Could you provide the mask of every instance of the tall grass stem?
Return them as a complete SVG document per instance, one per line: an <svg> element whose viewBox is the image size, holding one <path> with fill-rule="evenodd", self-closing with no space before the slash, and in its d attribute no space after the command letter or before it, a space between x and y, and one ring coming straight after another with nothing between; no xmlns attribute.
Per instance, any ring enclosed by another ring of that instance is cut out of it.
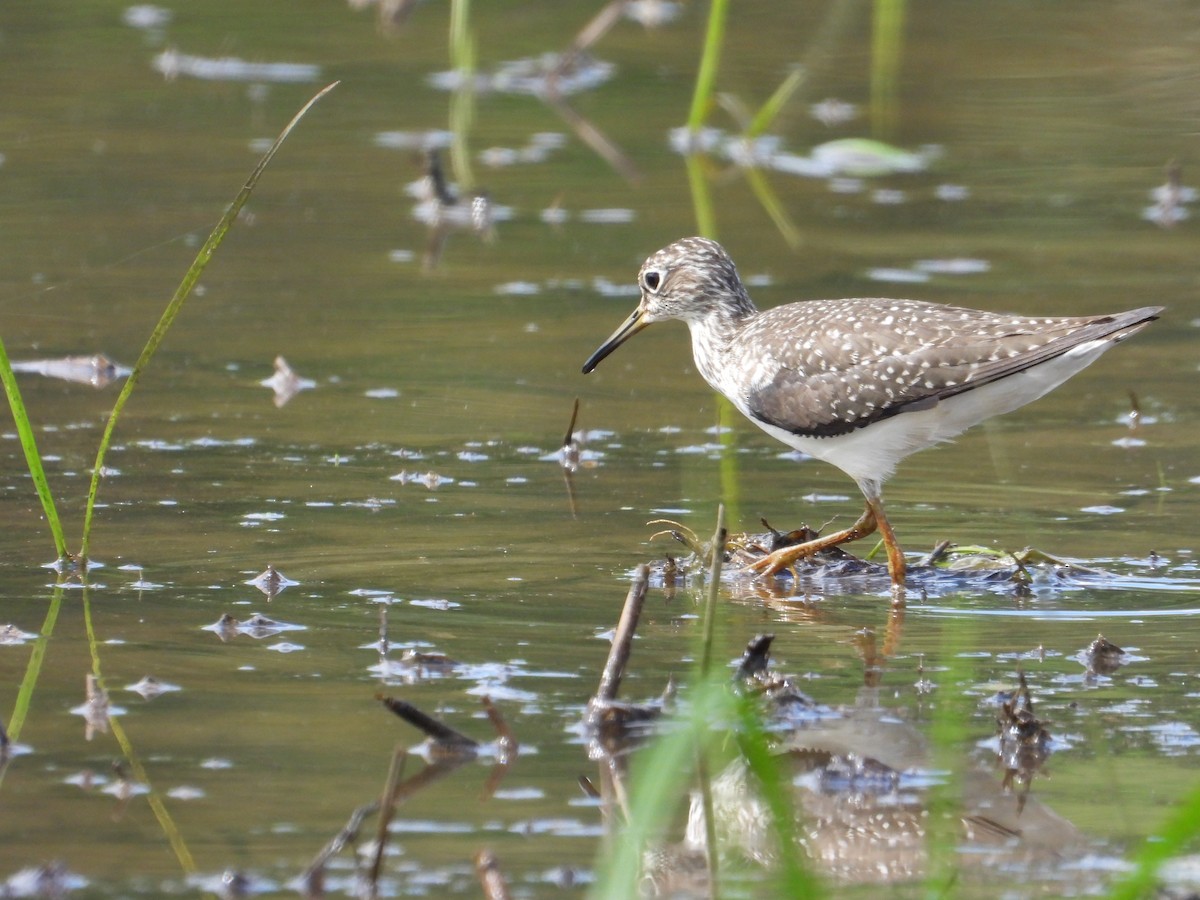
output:
<svg viewBox="0 0 1200 900"><path fill-rule="evenodd" d="M31 424L3 342L0 339L0 378L10 405L18 434L26 460L26 465L33 481L55 544L57 559L62 560L68 555L65 537L36 443Z"/></svg>
<svg viewBox="0 0 1200 900"><path fill-rule="evenodd" d="M79 555L85 568L90 547L90 535L99 485L104 469L104 461L111 442L113 433L122 411L143 373L208 263L230 229L263 173L294 128L315 103L336 87L339 82L334 82L321 90L307 102L285 127L261 159L198 253L150 336L124 384L111 412L102 435L92 473L84 521L81 547Z"/></svg>

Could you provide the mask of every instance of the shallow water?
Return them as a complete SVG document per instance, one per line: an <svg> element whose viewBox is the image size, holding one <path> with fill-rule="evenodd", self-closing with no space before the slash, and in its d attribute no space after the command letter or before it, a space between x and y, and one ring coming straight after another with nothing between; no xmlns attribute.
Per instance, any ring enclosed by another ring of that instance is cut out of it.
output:
<svg viewBox="0 0 1200 900"><path fill-rule="evenodd" d="M130 366L200 242L277 130L322 83L342 79L283 147L133 396L119 425L92 540L92 587L53 592L52 546L11 427L0 442L0 622L47 639L0 644L0 716L9 724L32 653L46 654L0 793L0 878L58 859L96 896L199 895L226 871L243 872L257 893L282 893L357 808L380 794L394 746L422 738L378 704L377 691L402 697L484 742L494 737L478 699L490 695L522 744L519 757L487 800L490 757L467 765L400 807L382 888L391 896L477 892L471 857L489 845L519 896L582 895L591 879L604 824L576 780L594 770L578 733L634 566L681 551L645 523L667 517L709 535L722 501L735 528L847 522L860 511L853 483L831 468L794 457L720 407L694 371L682 326L652 328L584 378L579 365L634 305L633 277L642 257L696 227L684 166L669 137L685 119L704 22L694 5L657 31L623 21L593 50L612 77L569 98L642 173L629 184L549 106L521 92L480 94L467 140L476 179L498 211L491 243L465 228L450 235L434 271L422 271L429 236L406 186L422 176L421 154L393 136L446 129L450 97L428 80L448 68L446 7L426 4L396 33L379 30L374 12L330 4L168 6L169 21L110 2L65 16L40 3L8 3L0 68L9 90L0 119L0 329L14 361L96 355ZM1055 744L1032 793L1095 847L1095 878L1156 830L1174 801L1193 786L1200 745L1194 624L1200 605L1195 523L1199 512L1194 218L1164 229L1142 217L1171 157L1191 184L1200 14L1185 5L935 3L909 9L893 102L872 120L869 4L735 9L718 85L755 110L800 60L811 74L776 123L780 151L802 155L838 137L876 137L908 150L937 145L926 170L848 181L766 172L801 241L791 250L728 158L709 160L719 232L761 306L807 297L888 294L1033 313L1073 314L1165 303L1165 318L1038 403L906 462L887 490L893 523L912 554L946 539L1016 551L1029 545L1112 573L1060 582L1043 575L1025 597L1002 585L939 583L911 603L878 689L865 701L858 630L888 631L886 582L808 586L810 604L728 587L716 658L735 659L752 634L776 632L773 658L824 704L878 703L926 727L941 702L961 704L966 734L957 760L993 773L994 697L1024 671ZM76 547L96 443L118 389L24 374L19 378L71 544ZM472 14L482 72L563 48L594 11L549 4L477 4ZM700 597L652 589L622 696L654 698L695 653ZM169 47L188 58L243 61L257 78L319 68L315 82L164 79L154 62ZM85 737L85 675L102 674L119 730ZM1089 678L1077 656L1100 631L1131 654L1116 674ZM556 456L577 395L586 455L569 491ZM316 385L277 408L265 386L277 354ZM257 612L299 629L223 640L207 626ZM857 105L858 118L826 126L808 108L832 96ZM402 649L444 653L460 664L445 672L400 666ZM270 564L297 583L270 600L247 583ZM147 674L181 689L148 699L126 688ZM151 792L120 799L112 762ZM348 890L348 855L327 877L330 894ZM718 109L711 124L735 134L739 124ZM381 609L391 647L380 665ZM1132 392L1142 421L1129 429Z"/></svg>

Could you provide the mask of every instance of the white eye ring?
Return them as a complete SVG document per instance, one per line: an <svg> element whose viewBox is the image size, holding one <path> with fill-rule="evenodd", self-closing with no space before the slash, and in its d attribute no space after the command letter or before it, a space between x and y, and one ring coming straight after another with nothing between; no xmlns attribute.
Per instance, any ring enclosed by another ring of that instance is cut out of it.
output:
<svg viewBox="0 0 1200 900"><path fill-rule="evenodd" d="M651 293L657 294L665 278L665 273L657 269L649 269L642 273L642 284L645 289Z"/></svg>

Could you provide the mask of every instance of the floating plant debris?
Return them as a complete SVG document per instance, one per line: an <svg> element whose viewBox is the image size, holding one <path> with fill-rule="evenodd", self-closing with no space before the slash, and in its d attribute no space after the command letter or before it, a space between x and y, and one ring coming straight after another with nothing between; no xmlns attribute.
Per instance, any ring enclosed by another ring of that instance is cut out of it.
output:
<svg viewBox="0 0 1200 900"><path fill-rule="evenodd" d="M932 259L919 260L912 267L919 271L935 274L964 275L969 274L981 274L990 271L991 265L988 261L980 259L958 257L960 258Z"/></svg>
<svg viewBox="0 0 1200 900"><path fill-rule="evenodd" d="M1190 212L1185 205L1197 199L1198 193L1196 189L1182 185L1182 167L1173 160L1167 167L1165 183L1150 192L1153 204L1143 210L1142 217L1164 229L1171 228L1190 217Z"/></svg>
<svg viewBox="0 0 1200 900"><path fill-rule="evenodd" d="M624 0L622 11L625 18L638 23L649 29L660 27L673 21L682 13L683 5L673 0Z"/></svg>
<svg viewBox="0 0 1200 900"><path fill-rule="evenodd" d="M547 53L537 57L529 57L501 63L492 72L474 72L470 86L477 94L491 92L540 96L553 92L559 95L569 95L596 88L613 78L615 65L594 58L583 52L567 54ZM455 91L467 86L467 75L457 69L433 74L427 77L427 83L440 90ZM570 63L565 67L561 66L565 59Z"/></svg>
<svg viewBox="0 0 1200 900"><path fill-rule="evenodd" d="M243 583L256 587L267 596L268 602L288 587L298 585L299 582L291 580L269 563L264 572Z"/></svg>
<svg viewBox="0 0 1200 900"><path fill-rule="evenodd" d="M286 631L305 630L304 626L274 620L255 612L247 620L239 620L229 614L224 614L212 625L204 626L203 630L213 631L226 641L240 634L259 639L271 637Z"/></svg>
<svg viewBox="0 0 1200 900"><path fill-rule="evenodd" d="M809 112L813 118L827 127L831 127L852 121L860 115L858 105L834 98L828 98L822 101L810 105Z"/></svg>
<svg viewBox="0 0 1200 900"><path fill-rule="evenodd" d="M1046 587L1073 584L1077 578L1106 578L1104 572L1030 548L1016 552L942 541L922 559L910 563L910 572L920 583L924 592L936 591L941 583L950 586L971 580L986 588L1006 587L1019 593L1027 592L1031 585ZM723 557L726 564L721 577L735 586L742 584L760 589L764 585L751 565L781 548L803 544L818 536L825 529L815 530L805 525L784 533L763 521L766 532L731 533L727 536ZM865 590L860 578L876 579L886 574L887 564L853 556L838 546L799 560L790 572L780 572L776 577L789 583L794 575L820 585L824 593ZM647 524L667 527L652 534L651 539L667 536L688 548L689 558L654 562L655 579L668 586L707 570L711 560L711 547L684 524L668 519L656 519Z"/></svg>
<svg viewBox="0 0 1200 900"><path fill-rule="evenodd" d="M443 485L454 483L455 479L449 476L445 476L433 471L422 473L410 473L406 471L402 471L390 477L389 480L396 481L402 484L419 484L432 491L436 490Z"/></svg>
<svg viewBox="0 0 1200 900"><path fill-rule="evenodd" d="M0 626L0 646L14 646L19 645L36 638L36 634L28 633L23 631L13 624L10 623Z"/></svg>
<svg viewBox="0 0 1200 900"><path fill-rule="evenodd" d="M477 875L486 900L507 900L511 896L500 865L494 853L487 849L478 851L474 861Z"/></svg>
<svg viewBox="0 0 1200 900"><path fill-rule="evenodd" d="M558 132L537 132L530 136L528 143L524 147L518 148L494 147L483 150L477 155L480 162L487 166L495 168L511 166L519 164L534 164L546 161L552 152L565 146L567 139L565 134Z"/></svg>
<svg viewBox="0 0 1200 900"><path fill-rule="evenodd" d="M584 210L579 213L580 221L596 224L623 224L633 222L636 217L635 211L627 208L601 208Z"/></svg>
<svg viewBox="0 0 1200 900"><path fill-rule="evenodd" d="M68 870L65 863L58 860L40 865L21 869L0 883L0 896L15 898L61 898L67 896L70 892L83 889L90 883L87 879Z"/></svg>
<svg viewBox="0 0 1200 900"><path fill-rule="evenodd" d="M137 4L127 7L122 14L122 21L127 25L134 28L145 30L154 30L164 28L172 20L172 11L152 4Z"/></svg>
<svg viewBox="0 0 1200 900"><path fill-rule="evenodd" d="M695 132L685 128L675 128L668 134L671 148L681 154L704 152L723 158L739 166L767 168L803 177L818 178L832 178L836 176L867 178L924 171L941 153L940 147L928 147L916 152L906 151L878 141L859 138L846 138L818 145L806 156L783 151L780 137L769 135L750 139L713 128L705 128Z"/></svg>
<svg viewBox="0 0 1200 900"><path fill-rule="evenodd" d="M424 152L448 148L453 140L453 134L449 131L436 129L421 131L389 131L377 133L373 140L376 146L392 149L413 150Z"/></svg>
<svg viewBox="0 0 1200 900"><path fill-rule="evenodd" d="M74 714L82 716L85 721L85 739L91 742L96 734L104 734L108 732L109 717L124 714L124 709L110 704L108 695L94 674L89 673L85 678L86 698L84 703L69 710Z"/></svg>
<svg viewBox="0 0 1200 900"><path fill-rule="evenodd" d="M1127 654L1123 649L1107 639L1102 635L1098 635L1087 648L1079 654L1080 661L1085 665L1089 675L1098 675L1109 676L1115 673L1125 661Z"/></svg>
<svg viewBox="0 0 1200 900"><path fill-rule="evenodd" d="M892 283L923 283L929 281L929 276L926 272L918 271L911 269L891 267L878 267L867 270L864 274L867 279L874 281Z"/></svg>
<svg viewBox="0 0 1200 900"><path fill-rule="evenodd" d="M147 675L135 683L127 685L125 689L139 694L148 700L166 693L182 690L180 686L158 680L151 676Z"/></svg>
<svg viewBox="0 0 1200 900"><path fill-rule="evenodd" d="M132 370L113 361L103 354L91 356L81 356L29 361L12 361L11 367L14 372L36 374L81 384L88 384L96 388L102 388L116 380L127 377Z"/></svg>
<svg viewBox="0 0 1200 900"><path fill-rule="evenodd" d="M274 372L272 376L260 382L262 386L270 388L274 394L274 403L276 407L281 408L289 402L298 392L315 388L317 382L300 376L293 370L284 357L280 355L274 359Z"/></svg>
<svg viewBox="0 0 1200 900"><path fill-rule="evenodd" d="M173 80L181 76L213 81L241 81L287 83L313 82L320 77L320 67L312 64L251 62L234 57L215 58L184 54L171 47L154 57L152 66L168 80Z"/></svg>

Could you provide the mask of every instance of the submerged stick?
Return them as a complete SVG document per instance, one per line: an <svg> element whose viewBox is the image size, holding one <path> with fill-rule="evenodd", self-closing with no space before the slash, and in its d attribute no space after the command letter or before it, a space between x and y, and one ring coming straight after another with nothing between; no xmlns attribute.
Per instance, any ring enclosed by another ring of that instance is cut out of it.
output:
<svg viewBox="0 0 1200 900"><path fill-rule="evenodd" d="M632 642L643 607L648 583L649 567L642 563L637 569L626 599L611 645L594 702L601 705L615 701L621 681L631 653Z"/></svg>
<svg viewBox="0 0 1200 900"><path fill-rule="evenodd" d="M583 27L565 51L561 54L555 67L546 77L546 88L549 95L555 97L559 96L558 79L572 67L578 58L605 35L620 19L630 0L611 0Z"/></svg>
<svg viewBox="0 0 1200 900"><path fill-rule="evenodd" d="M323 880L323 871L329 859L341 852L347 845L357 840L364 819L379 808L379 801L374 801L357 808L353 811L345 826L334 836L316 856L301 877L301 882L315 893L317 888L321 887Z"/></svg>
<svg viewBox="0 0 1200 900"><path fill-rule="evenodd" d="M430 739L443 746L458 749L475 749L479 746L477 741L426 714L407 701L381 695L377 698L392 712L421 731Z"/></svg>
<svg viewBox="0 0 1200 900"><path fill-rule="evenodd" d="M379 880L388 834L388 829L395 812L397 787L400 781L407 758L407 751L399 744L394 751L381 799L377 829L375 850L367 879L371 890L371 896L377 896Z"/></svg>

